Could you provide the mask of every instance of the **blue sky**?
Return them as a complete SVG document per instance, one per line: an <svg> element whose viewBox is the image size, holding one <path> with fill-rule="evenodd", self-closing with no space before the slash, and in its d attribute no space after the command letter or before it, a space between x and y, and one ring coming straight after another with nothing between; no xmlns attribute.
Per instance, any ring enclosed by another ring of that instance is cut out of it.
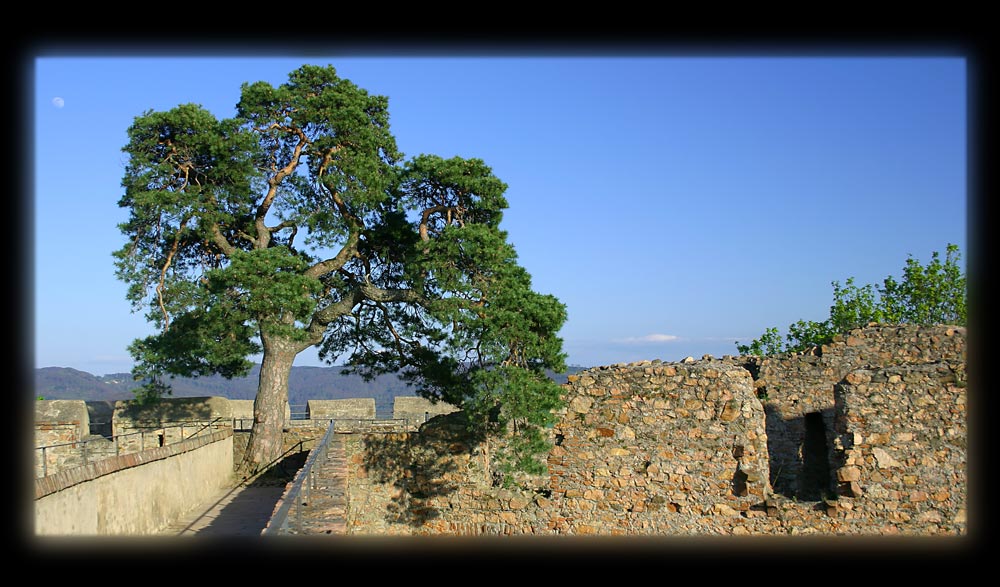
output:
<svg viewBox="0 0 1000 587"><path fill-rule="evenodd" d="M736 354L735 341L748 342L772 325L784 329L798 319L824 320L832 300L831 280L873 283L900 273L909 254L924 263L950 243L958 244L967 261L967 63L962 57L686 57L652 56L326 57L313 55L300 57L41 57L34 62L34 367L70 367L100 375L130 370L129 343L154 331L125 299L125 285L115 278L111 253L124 243L116 225L128 216L119 206L127 129L137 115L190 102L201 104L220 118L233 116L241 83L263 80L278 86L302 63L328 65L369 92L388 96L392 128L402 153L482 158L509 186L503 224L538 292L553 294L566 304L569 318L561 333L570 364L589 366L648 359L679 360L687 356ZM299 355L295 365L321 365L314 351Z"/></svg>

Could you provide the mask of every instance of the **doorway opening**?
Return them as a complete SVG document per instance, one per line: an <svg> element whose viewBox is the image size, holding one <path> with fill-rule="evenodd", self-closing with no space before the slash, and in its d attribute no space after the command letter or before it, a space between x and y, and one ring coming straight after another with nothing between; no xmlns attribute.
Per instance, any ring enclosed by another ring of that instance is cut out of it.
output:
<svg viewBox="0 0 1000 587"><path fill-rule="evenodd" d="M830 479L829 450L823 416L820 412L812 412L806 414L804 418L804 436L801 449L802 465L798 487L798 498L807 501L819 501L826 498L830 490Z"/></svg>

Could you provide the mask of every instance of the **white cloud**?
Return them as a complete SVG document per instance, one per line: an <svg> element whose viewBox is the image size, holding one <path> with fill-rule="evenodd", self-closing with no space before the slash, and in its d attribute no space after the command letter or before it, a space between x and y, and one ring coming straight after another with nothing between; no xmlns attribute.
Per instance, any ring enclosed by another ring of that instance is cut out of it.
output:
<svg viewBox="0 0 1000 587"><path fill-rule="evenodd" d="M612 340L613 342L623 344L637 344L660 343L672 342L680 339L674 335L656 333L638 337L632 337Z"/></svg>

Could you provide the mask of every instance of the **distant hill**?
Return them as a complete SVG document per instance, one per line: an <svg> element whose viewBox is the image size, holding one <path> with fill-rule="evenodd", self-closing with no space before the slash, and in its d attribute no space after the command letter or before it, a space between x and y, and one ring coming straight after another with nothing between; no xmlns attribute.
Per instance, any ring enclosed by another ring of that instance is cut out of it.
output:
<svg viewBox="0 0 1000 587"><path fill-rule="evenodd" d="M70 368L56 367L35 369L35 378L33 396L41 396L47 399L65 399L106 400L129 399L135 396L129 391L137 386L131 380L131 376L127 374L99 377L89 373Z"/></svg>
<svg viewBox="0 0 1000 587"><path fill-rule="evenodd" d="M374 398L380 417L391 411L394 396L414 396L415 392L394 374L382 375L367 383L361 376L344 374L344 367L319 367L303 366L292 368L289 378L289 403L293 406L304 406L308 400L319 399ZM132 390L139 386L128 372L98 376L71 368L47 367L35 369L35 382L32 398L40 396L46 399L123 400L135 398ZM170 381L174 397L214 396L232 399L255 399L260 367L256 364L246 377L228 380L218 375L195 378L175 378ZM549 374L556 382L565 383L567 375L586 369L585 367L571 366L564 374Z"/></svg>

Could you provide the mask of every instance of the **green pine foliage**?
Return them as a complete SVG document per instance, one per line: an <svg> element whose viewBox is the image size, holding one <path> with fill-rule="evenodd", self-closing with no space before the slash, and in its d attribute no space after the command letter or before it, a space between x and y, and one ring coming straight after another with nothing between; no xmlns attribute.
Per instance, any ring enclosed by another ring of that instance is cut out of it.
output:
<svg viewBox="0 0 1000 587"><path fill-rule="evenodd" d="M423 154L407 159L398 150L389 126L388 101L338 77L334 68L306 65L290 73L287 82L277 87L265 82L243 84L235 118L220 120L195 103L138 116L129 129L121 204L131 215L120 227L127 243L114 253L117 276L128 285L128 298L159 330L157 334L135 341L129 349L136 363L132 376L145 383L138 395L152 400L169 392L169 378L211 375L242 377L251 367L249 356L263 354L257 409L279 414L294 356L311 347L332 363L341 359L366 378L397 372L423 396L467 409L475 426L515 432L515 440L501 461L514 469L538 471L543 431L559 401L559 388L545 373L566 369L559 331L566 319L565 306L554 297L533 292L530 279L501 227L507 187L481 159ZM258 464L275 457L276 417L264 418L272 428L255 429L248 452Z"/></svg>
<svg viewBox="0 0 1000 587"><path fill-rule="evenodd" d="M944 261L935 250L928 265L923 265L911 256L907 259L900 282L890 275L884 279L881 286L870 284L859 286L849 277L843 285L833 281L834 301L828 318L822 322L800 320L790 325L783 344L778 328L767 328L763 335L747 344L735 343L739 353L745 355L769 355L785 352L799 352L831 342L835 336L872 322L879 323L900 324L904 323L928 325L937 324L965 325L967 318L967 283L965 273L959 263L961 256L957 245L948 244Z"/></svg>

